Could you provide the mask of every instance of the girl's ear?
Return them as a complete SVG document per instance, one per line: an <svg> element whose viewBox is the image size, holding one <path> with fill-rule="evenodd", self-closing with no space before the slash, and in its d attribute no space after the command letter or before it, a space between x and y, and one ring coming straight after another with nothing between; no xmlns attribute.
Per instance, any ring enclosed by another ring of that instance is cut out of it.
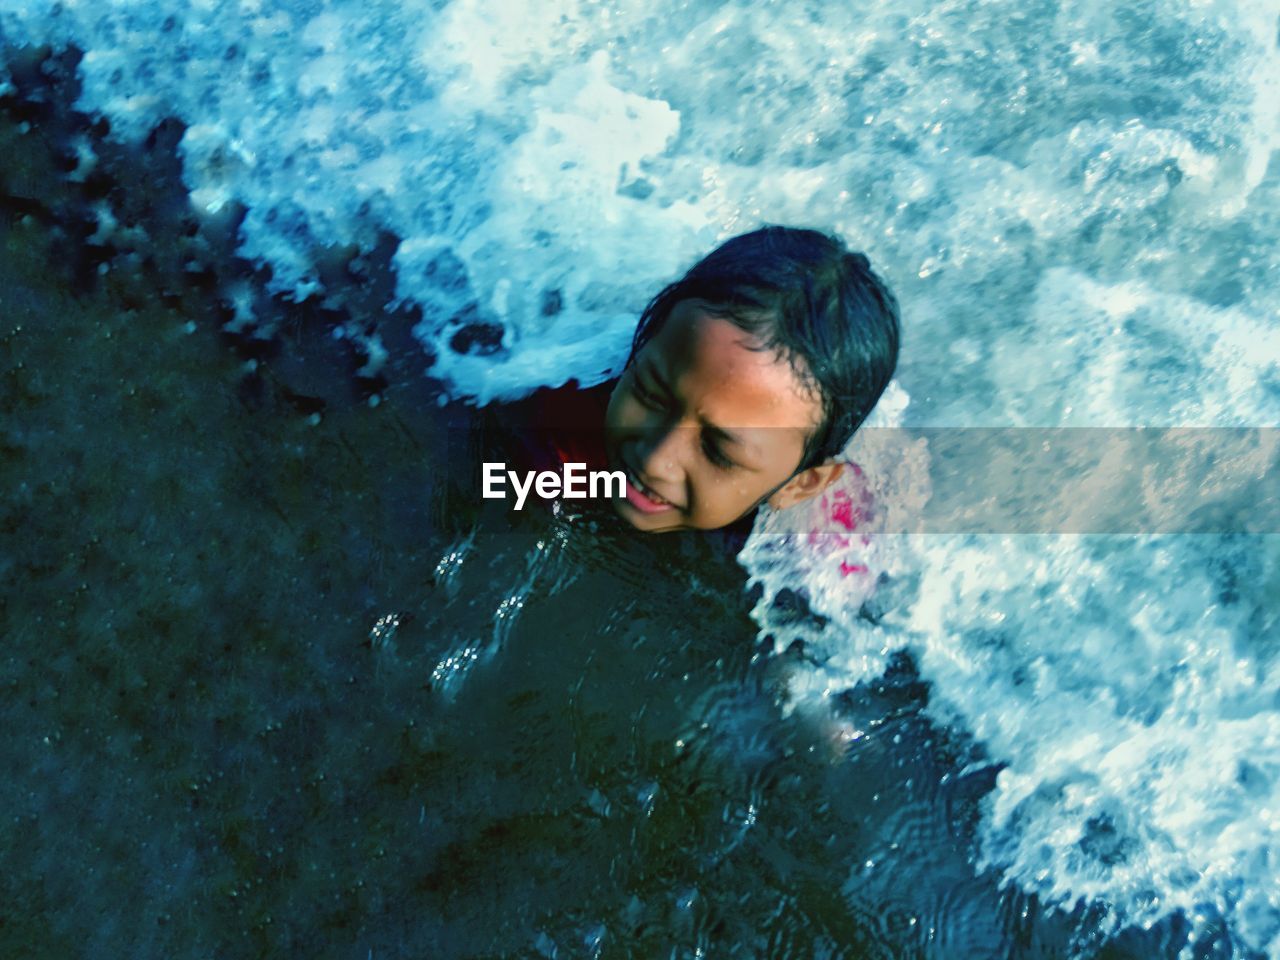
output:
<svg viewBox="0 0 1280 960"><path fill-rule="evenodd" d="M802 471L794 476L768 498L768 505L775 509L784 509L811 498L824 490L841 475L845 463L838 461L827 461Z"/></svg>

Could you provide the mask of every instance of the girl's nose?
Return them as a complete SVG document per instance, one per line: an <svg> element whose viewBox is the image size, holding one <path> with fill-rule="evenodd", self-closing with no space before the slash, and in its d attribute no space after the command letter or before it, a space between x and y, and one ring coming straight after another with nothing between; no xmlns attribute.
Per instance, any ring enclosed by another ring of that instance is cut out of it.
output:
<svg viewBox="0 0 1280 960"><path fill-rule="evenodd" d="M677 482L682 473L681 465L684 461L693 428L673 425L666 426L647 437L638 466L652 481Z"/></svg>

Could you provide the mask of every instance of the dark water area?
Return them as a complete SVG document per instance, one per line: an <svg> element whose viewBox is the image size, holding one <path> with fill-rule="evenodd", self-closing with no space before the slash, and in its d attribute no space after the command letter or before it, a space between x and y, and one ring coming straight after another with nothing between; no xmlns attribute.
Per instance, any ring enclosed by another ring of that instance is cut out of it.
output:
<svg viewBox="0 0 1280 960"><path fill-rule="evenodd" d="M0 400L3 501L0 687L0 955L43 957L1173 957L1187 937L1180 924L1105 940L1103 910L1054 911L972 869L979 805L995 774L972 744L923 717L929 693L906 658L881 683L834 696L830 718L787 714L779 680L789 666L752 622L745 573L705 539L629 535L605 515L447 510L448 438L473 412L437 403L424 376L379 383L376 404L346 364L325 365L313 307L278 305L294 331L251 348L222 331L221 278L166 262L182 241L164 237L161 183L124 154L100 190L121 221L152 229L133 251L88 243L85 182L68 178L49 108L10 96L0 106Z"/></svg>

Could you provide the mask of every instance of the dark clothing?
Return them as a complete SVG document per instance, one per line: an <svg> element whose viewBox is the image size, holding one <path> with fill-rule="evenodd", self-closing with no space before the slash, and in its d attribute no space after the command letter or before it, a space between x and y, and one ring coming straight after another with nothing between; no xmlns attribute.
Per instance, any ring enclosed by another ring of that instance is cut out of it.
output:
<svg viewBox="0 0 1280 960"><path fill-rule="evenodd" d="M604 470L608 468L604 442L604 425L608 402L617 381L612 380L584 390L573 384L556 388L541 388L528 397L514 404L491 408L495 427L506 439L510 469L560 472L566 463L585 463L588 470Z"/></svg>

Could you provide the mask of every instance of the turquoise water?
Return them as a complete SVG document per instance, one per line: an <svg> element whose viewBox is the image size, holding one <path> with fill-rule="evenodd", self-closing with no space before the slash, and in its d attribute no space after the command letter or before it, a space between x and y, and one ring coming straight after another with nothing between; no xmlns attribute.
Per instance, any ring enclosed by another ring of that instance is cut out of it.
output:
<svg viewBox="0 0 1280 960"><path fill-rule="evenodd" d="M442 484L455 439L474 428L474 402L508 402L541 385L600 382L616 372L643 299L720 238L769 220L834 228L884 270L905 304L904 360L874 424L939 427L1277 426L1277 15L1268 5L712 5L210 3L20 3L0 8L10 82L3 87L5 520L5 938L12 951L59 955L798 956L1260 956L1280 952L1280 897L1274 865L1280 804L1280 677L1275 640L1279 558L1275 535L858 535L823 526L831 514L765 514L736 560L708 539L627 537L607 515L475 514ZM853 442L884 523L927 494L928 444L890 452Z"/></svg>

